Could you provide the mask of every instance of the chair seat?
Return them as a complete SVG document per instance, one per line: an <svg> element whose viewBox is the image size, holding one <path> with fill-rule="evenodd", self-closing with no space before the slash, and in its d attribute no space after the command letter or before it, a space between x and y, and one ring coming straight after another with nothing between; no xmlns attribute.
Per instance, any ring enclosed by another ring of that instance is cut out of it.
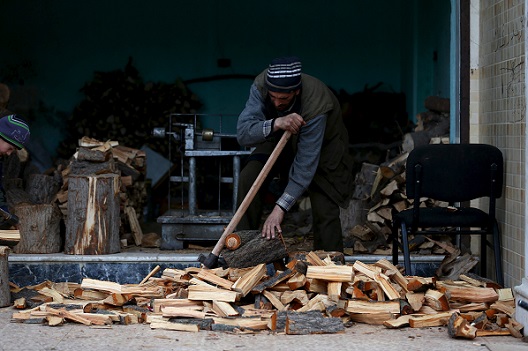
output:
<svg viewBox="0 0 528 351"><path fill-rule="evenodd" d="M470 207L460 208L434 207L436 208L419 208L419 215L420 227L424 228L433 227L476 227L485 228L489 227L490 219L487 213L479 209ZM400 221L405 223L407 227L411 226L413 219L413 209L407 209L397 214L396 216Z"/></svg>

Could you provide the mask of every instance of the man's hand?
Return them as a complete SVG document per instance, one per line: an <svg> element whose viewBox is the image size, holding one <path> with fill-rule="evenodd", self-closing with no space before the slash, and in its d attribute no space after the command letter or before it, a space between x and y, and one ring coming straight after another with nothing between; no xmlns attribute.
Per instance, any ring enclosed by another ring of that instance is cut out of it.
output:
<svg viewBox="0 0 528 351"><path fill-rule="evenodd" d="M304 126L306 123L300 115L296 113L291 113L291 114L281 117L276 118L274 124L274 131L281 129L285 131L289 131L293 134L297 134L302 126Z"/></svg>
<svg viewBox="0 0 528 351"><path fill-rule="evenodd" d="M263 226L262 233L261 235L269 240L275 238L275 232L282 233L282 229L281 229L280 225L284 217L284 211L278 206L276 204L272 212L268 217L265 222Z"/></svg>

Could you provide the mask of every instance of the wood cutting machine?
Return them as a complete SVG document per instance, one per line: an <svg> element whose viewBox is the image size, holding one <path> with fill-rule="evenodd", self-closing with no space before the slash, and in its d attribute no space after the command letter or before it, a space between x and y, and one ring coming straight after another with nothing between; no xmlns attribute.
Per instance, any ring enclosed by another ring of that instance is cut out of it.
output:
<svg viewBox="0 0 528 351"><path fill-rule="evenodd" d="M236 140L236 134L223 133L222 128L228 118L236 118L236 116L224 115L170 114L168 128L161 127L153 129L153 137L168 138L169 160L174 164L169 171L168 211L156 220L161 224L162 234L160 248L166 250L174 250L183 249L186 243L190 241L217 241L222 234L224 227L229 223L236 210L239 177L242 157L250 154L250 150L240 147ZM216 208L201 208L197 196L199 192L214 193L218 191ZM212 120L218 124L218 133L211 129L200 128L201 118ZM232 198L226 201L222 195L222 184L232 184ZM180 205L178 206L170 199L179 192ZM207 175L199 174L200 170L206 170ZM210 172L212 167L216 167L217 173ZM226 209L225 202L232 205ZM173 162L177 157L179 162Z"/></svg>

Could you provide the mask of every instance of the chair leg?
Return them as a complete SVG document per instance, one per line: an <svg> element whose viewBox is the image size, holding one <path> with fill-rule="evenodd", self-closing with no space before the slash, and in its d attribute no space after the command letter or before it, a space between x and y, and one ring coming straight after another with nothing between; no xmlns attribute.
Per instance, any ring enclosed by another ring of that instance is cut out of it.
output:
<svg viewBox="0 0 528 351"><path fill-rule="evenodd" d="M405 272L406 275L412 275L410 263L410 255L409 248L408 235L406 225L403 221L401 224L402 243L403 247L404 264Z"/></svg>
<svg viewBox="0 0 528 351"><path fill-rule="evenodd" d="M488 242L487 235L489 234L482 234L481 236L480 249L480 275L484 277L488 276L487 275L487 246Z"/></svg>
<svg viewBox="0 0 528 351"><path fill-rule="evenodd" d="M399 221L394 220L396 221L393 221L392 234L392 261L393 265L397 265L399 260L398 257L398 252L399 242L398 238L399 226Z"/></svg>
<svg viewBox="0 0 528 351"><path fill-rule="evenodd" d="M495 260L496 280L499 285L504 286L504 281L502 263L501 241L500 234L500 229L496 220L493 227L493 236L494 254Z"/></svg>

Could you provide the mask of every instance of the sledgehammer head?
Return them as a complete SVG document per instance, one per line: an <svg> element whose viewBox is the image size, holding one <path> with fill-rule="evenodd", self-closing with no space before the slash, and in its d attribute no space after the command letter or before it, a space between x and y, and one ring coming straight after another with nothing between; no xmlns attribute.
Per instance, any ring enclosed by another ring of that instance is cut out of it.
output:
<svg viewBox="0 0 528 351"><path fill-rule="evenodd" d="M200 254L198 258L199 262L203 264L206 268L212 269L218 267L218 264L219 256L216 255L212 253L211 253L207 256L203 255L205 254Z"/></svg>

